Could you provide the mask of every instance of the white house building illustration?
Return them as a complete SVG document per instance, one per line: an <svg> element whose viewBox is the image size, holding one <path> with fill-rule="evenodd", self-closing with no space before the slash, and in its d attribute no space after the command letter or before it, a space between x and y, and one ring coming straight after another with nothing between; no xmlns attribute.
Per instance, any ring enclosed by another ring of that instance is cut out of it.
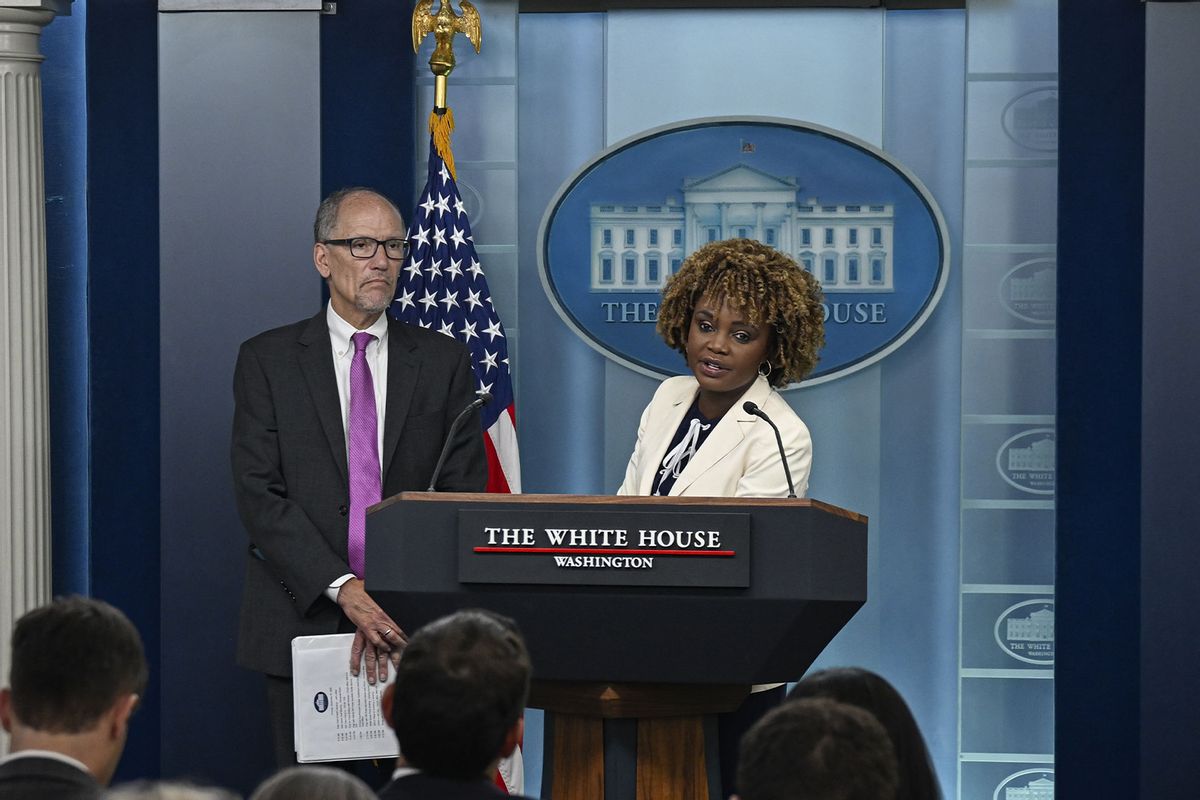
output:
<svg viewBox="0 0 1200 800"><path fill-rule="evenodd" d="M1032 443L1028 448L1011 448L1008 453L1008 470L1013 471L1024 471L1051 472L1055 470L1055 442L1050 436Z"/></svg>
<svg viewBox="0 0 1200 800"><path fill-rule="evenodd" d="M801 187L795 178L775 176L741 163L704 178L683 180L681 201L672 197L661 205L639 204L591 203L591 291L658 292L689 254L705 243L731 238L752 238L787 253L819 279L825 292L893 292L893 204L821 204L816 197L797 202Z"/></svg>
<svg viewBox="0 0 1200 800"><path fill-rule="evenodd" d="M1043 642L1054 641L1054 612L1049 609L1041 609L1030 613L1026 618L1010 618L1006 624L1006 637L1008 641L1038 641Z"/></svg>
<svg viewBox="0 0 1200 800"><path fill-rule="evenodd" d="M1019 787L1005 788L1005 800L1054 800L1054 782L1044 778L1039 778L1029 782L1025 787Z"/></svg>

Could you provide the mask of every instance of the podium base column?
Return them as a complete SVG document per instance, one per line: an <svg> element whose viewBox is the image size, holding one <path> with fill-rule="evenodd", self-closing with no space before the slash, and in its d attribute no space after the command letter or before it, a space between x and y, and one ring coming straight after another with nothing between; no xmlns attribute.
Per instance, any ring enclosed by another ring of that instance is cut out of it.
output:
<svg viewBox="0 0 1200 800"><path fill-rule="evenodd" d="M637 721L637 800L711 800L720 800L719 761L716 744L716 715L644 718Z"/></svg>
<svg viewBox="0 0 1200 800"><path fill-rule="evenodd" d="M546 771L542 796L557 800L720 800L720 782L716 715L708 715L630 719L611 719L552 712L546 712Z"/></svg>

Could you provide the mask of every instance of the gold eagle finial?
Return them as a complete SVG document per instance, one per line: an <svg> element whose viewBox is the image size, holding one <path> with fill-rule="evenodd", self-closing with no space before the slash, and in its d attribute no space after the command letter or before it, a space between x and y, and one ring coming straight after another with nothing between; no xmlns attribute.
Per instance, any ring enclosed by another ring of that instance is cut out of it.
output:
<svg viewBox="0 0 1200 800"><path fill-rule="evenodd" d="M429 62L431 70L435 76L435 109L445 108L445 80L456 64L451 41L457 33L463 33L473 45L476 52L480 52L482 33L480 16L474 5L468 0L460 0L462 15L456 14L449 0L441 0L436 15L432 10L434 0L419 0L414 10L412 20L412 32L414 52L418 51L422 41L432 32L437 42Z"/></svg>

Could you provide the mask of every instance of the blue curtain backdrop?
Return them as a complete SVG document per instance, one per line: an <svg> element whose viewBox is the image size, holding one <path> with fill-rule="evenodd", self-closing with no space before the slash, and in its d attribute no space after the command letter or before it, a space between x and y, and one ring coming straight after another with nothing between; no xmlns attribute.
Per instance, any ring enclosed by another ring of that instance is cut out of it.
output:
<svg viewBox="0 0 1200 800"><path fill-rule="evenodd" d="M85 593L107 600L123 610L141 631L153 677L140 706L139 724L133 725L117 779L157 773L159 767L161 674L159 656L159 456L158 209L156 4L150 0L125 0L119 3L74 3L71 15L54 20L44 34L45 143L51 380L53 583L55 593Z"/></svg>

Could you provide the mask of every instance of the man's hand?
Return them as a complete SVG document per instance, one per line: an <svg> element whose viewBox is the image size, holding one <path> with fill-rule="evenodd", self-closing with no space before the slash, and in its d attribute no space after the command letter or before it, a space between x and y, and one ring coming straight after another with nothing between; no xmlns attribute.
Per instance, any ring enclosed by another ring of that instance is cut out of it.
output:
<svg viewBox="0 0 1200 800"><path fill-rule="evenodd" d="M403 631L373 600L366 592L362 581L357 578L352 578L341 585L336 600L349 620L355 625L356 631L350 654L350 669L353 675L359 675L361 665L365 662L367 681L373 685L377 677L380 682L387 680L389 660L393 666L398 665L403 650L407 643L407 637Z"/></svg>

